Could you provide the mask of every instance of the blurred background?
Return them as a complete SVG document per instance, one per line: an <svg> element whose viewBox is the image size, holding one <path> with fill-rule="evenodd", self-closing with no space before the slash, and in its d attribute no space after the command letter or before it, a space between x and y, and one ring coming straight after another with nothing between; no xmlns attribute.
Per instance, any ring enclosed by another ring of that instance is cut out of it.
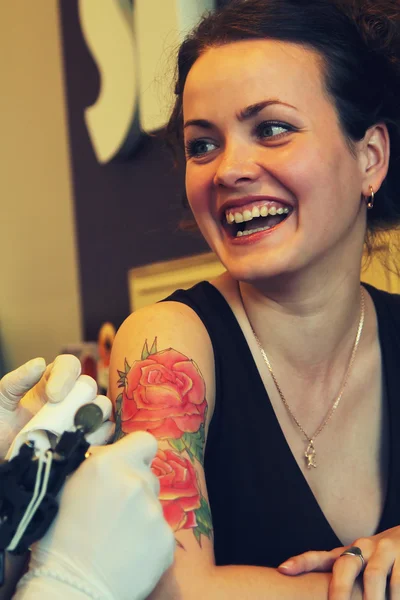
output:
<svg viewBox="0 0 400 600"><path fill-rule="evenodd" d="M149 133L162 129L172 98L173 57L180 40L204 12L221 3L210 0L86 0L13 0L0 5L1 106L0 183L2 222L0 241L0 323L2 370L13 368L33 356L42 355L49 361L65 347L85 341L96 341L101 324L109 321L117 328L130 312L128 270L162 260L174 259L208 251L200 236L181 232L177 227L182 217L183 172L174 167L172 158L160 136ZM88 123L86 109L97 104L97 123ZM163 114L153 107L162 105ZM126 122L121 124L121 111Z"/></svg>
<svg viewBox="0 0 400 600"><path fill-rule="evenodd" d="M1 137L0 152L2 225L0 239L0 340L1 371L8 370L35 356L43 356L50 362L60 351L69 350L91 357L87 369L90 373L100 355L106 365L114 332L135 306L163 295L165 276L175 287L220 271L222 267L213 259L200 236L178 229L180 220L188 216L183 208L183 168L176 168L161 136L173 101L172 80L176 47L205 10L214 10L226 3L222 0L20 0L11 0L0 3L0 63L2 80L0 98Z"/></svg>

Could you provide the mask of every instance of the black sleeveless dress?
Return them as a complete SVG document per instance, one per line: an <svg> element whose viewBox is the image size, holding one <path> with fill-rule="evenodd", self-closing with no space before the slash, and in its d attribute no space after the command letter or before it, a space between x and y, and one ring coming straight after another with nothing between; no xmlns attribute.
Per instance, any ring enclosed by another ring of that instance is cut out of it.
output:
<svg viewBox="0 0 400 600"><path fill-rule="evenodd" d="M211 340L215 357L216 394L214 414L210 426L205 456L205 473L213 521L216 565L244 565L276 567L289 557L310 550L328 550L342 545L326 519L293 456L277 420L244 335L230 307L220 292L208 282L202 282L187 290L178 290L166 300L184 303L193 309L205 325ZM377 312L390 423L390 457L387 494L377 533L400 524L400 295L392 295L365 284L372 297Z"/></svg>

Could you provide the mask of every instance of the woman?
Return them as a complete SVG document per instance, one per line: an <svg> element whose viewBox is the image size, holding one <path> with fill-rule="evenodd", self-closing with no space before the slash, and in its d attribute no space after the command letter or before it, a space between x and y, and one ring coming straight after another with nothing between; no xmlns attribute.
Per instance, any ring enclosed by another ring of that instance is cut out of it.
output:
<svg viewBox="0 0 400 600"><path fill-rule="evenodd" d="M360 284L360 268L364 244L374 231L399 225L400 98L399 9L395 1L240 0L205 18L180 48L176 104L169 128L185 146L187 198L199 228L228 271L222 277L176 293L164 302L131 314L116 337L111 367L111 388L120 435L144 428L158 438L160 449L152 470L160 477L163 512L176 533L178 546L174 568L161 582L151 598L201 598L251 598L361 598L381 600L389 587L393 598L400 598L400 486L400 448L394 433L400 417L396 395L400 383L396 361L400 346L399 298ZM281 563L308 550L331 551L335 553L306 555L277 569ZM306 570L324 571L288 577Z"/></svg>

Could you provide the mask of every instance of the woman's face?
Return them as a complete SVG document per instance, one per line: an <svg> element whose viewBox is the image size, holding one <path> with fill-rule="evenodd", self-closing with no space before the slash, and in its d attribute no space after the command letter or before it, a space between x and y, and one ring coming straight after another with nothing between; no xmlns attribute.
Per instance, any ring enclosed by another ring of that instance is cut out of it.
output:
<svg viewBox="0 0 400 600"><path fill-rule="evenodd" d="M351 153L340 127L335 107L323 88L322 66L317 54L294 44L265 40L248 40L209 49L195 63L189 73L183 95L184 129L187 161L186 176L187 197L197 222L204 236L234 278L250 281L295 272L332 258L339 269L341 260L346 269L353 260L359 261L366 225L366 210L361 198L362 180L362 162L356 146L356 157Z"/></svg>

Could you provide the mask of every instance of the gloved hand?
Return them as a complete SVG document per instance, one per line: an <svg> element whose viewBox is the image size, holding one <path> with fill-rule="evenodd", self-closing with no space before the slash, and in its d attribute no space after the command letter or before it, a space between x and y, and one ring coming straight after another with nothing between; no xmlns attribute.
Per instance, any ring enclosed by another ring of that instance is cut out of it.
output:
<svg viewBox="0 0 400 600"><path fill-rule="evenodd" d="M60 355L47 368L43 358L37 358L29 361L14 371L7 374L0 380L0 459L4 458L10 445L18 433L32 417L46 402L57 403L64 399L72 389L81 372L81 364L77 357L70 355Z"/></svg>
<svg viewBox="0 0 400 600"><path fill-rule="evenodd" d="M93 453L68 480L62 493L59 514L46 536L33 546L29 572L21 581L14 598L20 600L49 600L54 598L83 599L89 597L107 600L143 600L150 594L163 574L172 565L175 544L173 533L164 519L161 506L157 499L160 484L149 468L157 450L157 441L148 433L140 432L128 435L111 446L91 449Z"/></svg>

